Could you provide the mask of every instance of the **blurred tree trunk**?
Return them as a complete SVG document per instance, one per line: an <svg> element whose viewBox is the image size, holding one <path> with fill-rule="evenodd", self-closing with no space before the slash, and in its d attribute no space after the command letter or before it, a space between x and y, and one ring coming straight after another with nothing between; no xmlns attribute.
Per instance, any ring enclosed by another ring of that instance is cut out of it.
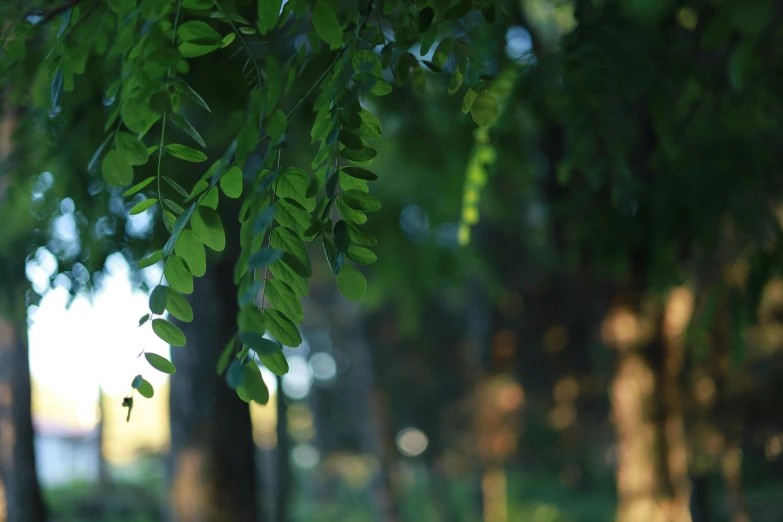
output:
<svg viewBox="0 0 783 522"><path fill-rule="evenodd" d="M15 259L6 260L0 259L0 267L6 268L0 276L0 500L0 521L19 522L37 522L47 520L47 515L41 494L37 477L31 409L31 391L25 298L26 282L24 261ZM13 148L13 138L18 119L18 110L6 105L0 124L0 166L9 161ZM7 191L12 190L7 178L0 177L0 207ZM26 246L26 237L21 237L17 244L12 243L6 246L12 255Z"/></svg>
<svg viewBox="0 0 783 522"><path fill-rule="evenodd" d="M609 337L620 350L616 372L611 387L612 418L617 432L617 458L618 522L691 522L690 507L690 487L687 471L687 452L681 415L678 379L682 364L682 346L677 336L682 333L683 302L674 305L671 297L664 311L660 311L657 306L651 311L641 309L641 299L634 299L636 306L628 308L618 307L607 320L604 335Z"/></svg>
<svg viewBox="0 0 783 522"><path fill-rule="evenodd" d="M353 407L353 416L361 450L365 453L375 457L379 465L372 477L368 488L375 511L373 520L380 522L395 522L399 519L396 490L393 475L394 448L390 447L392 438L387 420L388 408L383 393L376 382L372 356L362 326L356 305L343 300L343 305L336 315L335 324L337 343L343 345L352 364L348 375L353 397L350 403Z"/></svg>
<svg viewBox="0 0 783 522"><path fill-rule="evenodd" d="M0 316L0 485L4 486L0 494L0 520L7 520L11 522L41 522L47 519L46 513L37 478L34 448L34 434L31 412L31 392L26 325L23 317L15 322Z"/></svg>
<svg viewBox="0 0 783 522"><path fill-rule="evenodd" d="M256 497L255 453L249 408L226 384L224 378L217 374L216 365L220 354L235 332L238 308L233 277L233 256L225 255L209 269L205 276L195 281L195 290L190 299L196 320L187 324L179 323L187 338L187 346L172 349L172 359L178 370L171 381L172 498L174 517L177 522L258 522L260 518ZM229 244L236 243L232 237Z"/></svg>
<svg viewBox="0 0 783 522"><path fill-rule="evenodd" d="M290 471L289 467L290 445L288 430L288 407L285 396L282 390L282 377L277 377L277 392L276 396L277 414L276 438L277 438L275 455L276 463L276 498L275 503L276 517L276 522L287 522L288 518L288 505L290 497Z"/></svg>

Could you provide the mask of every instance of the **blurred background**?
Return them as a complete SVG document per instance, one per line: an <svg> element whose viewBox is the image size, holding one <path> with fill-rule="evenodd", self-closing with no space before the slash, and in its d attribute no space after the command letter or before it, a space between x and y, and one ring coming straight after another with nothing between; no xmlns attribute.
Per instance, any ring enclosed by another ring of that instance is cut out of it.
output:
<svg viewBox="0 0 783 522"><path fill-rule="evenodd" d="M389 96L362 100L383 123L372 189L384 205L367 223L378 239L378 262L365 268L369 295L359 304L341 298L321 251L313 249L313 274L300 347L285 350L291 371L281 379L262 369L272 397L266 406L242 403L215 372L218 357L234 329L232 265L232 250L213 257L192 298L196 321L183 327L189 346L171 350L145 326L136 326L163 268L134 269L137 261L167 237L156 209L131 217L126 212L142 195L124 200L88 168L112 104L98 60L53 104L50 79L35 67L47 48L34 49L4 82L6 96L0 126L0 287L0 520L60 522L256 521L633 522L783 522L783 250L782 77L783 9L773 1L518 1L498 2L496 23L484 24L477 9L460 28L495 81L501 116L492 127L480 129L460 110L463 95L447 96L450 75L426 70ZM204 136L210 157L218 157L242 124L247 85L223 80L241 75L242 62L227 49L198 62L185 76L212 107L212 115L194 108L187 115ZM291 124L281 163L310 170L310 99ZM133 376L143 371L156 390L153 399L137 397L129 423L122 405ZM150 370L139 354L143 350L171 357L179 369L172 378ZM316 62L294 84L291 100L304 94L324 67ZM289 53L297 34L283 41L254 43L259 54ZM169 176L193 184L192 164L170 162ZM244 172L252 178L262 159L253 154Z"/></svg>

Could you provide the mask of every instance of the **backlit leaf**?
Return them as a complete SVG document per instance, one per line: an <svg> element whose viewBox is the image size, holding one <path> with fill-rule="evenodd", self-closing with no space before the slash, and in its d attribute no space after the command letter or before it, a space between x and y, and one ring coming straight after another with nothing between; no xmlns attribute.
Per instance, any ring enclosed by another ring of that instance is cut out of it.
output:
<svg viewBox="0 0 783 522"><path fill-rule="evenodd" d="M224 250L226 241L221 219L219 215L215 210L203 206L199 206L192 215L191 225L194 231L205 245L213 250L218 251Z"/></svg>
<svg viewBox="0 0 783 522"><path fill-rule="evenodd" d="M176 367L167 359L157 354L146 352L145 357L148 362L152 367L161 372L167 374L172 374L176 373Z"/></svg>
<svg viewBox="0 0 783 522"><path fill-rule="evenodd" d="M150 198L140 202L135 205L130 209L129 214L132 215L137 215L142 213L150 208L156 204L158 200L154 198Z"/></svg>
<svg viewBox="0 0 783 522"><path fill-rule="evenodd" d="M172 323L164 319L159 318L152 321L152 328L154 333L163 341L173 346L180 347L185 345L186 340L185 336L179 328Z"/></svg>
<svg viewBox="0 0 783 522"><path fill-rule="evenodd" d="M338 48L342 42L342 33L338 19L329 1L327 0L316 0L313 7L312 18L313 27L317 35L333 49Z"/></svg>
<svg viewBox="0 0 783 522"><path fill-rule="evenodd" d="M193 277L187 268L183 259L176 255L171 255L164 270L164 274L169 284L175 289L184 294L189 294L193 292Z"/></svg>
<svg viewBox="0 0 783 522"><path fill-rule="evenodd" d="M184 322L191 322L194 317L192 307L185 298L185 297L173 288L169 288L167 294L166 310L174 317Z"/></svg>
<svg viewBox="0 0 783 522"><path fill-rule="evenodd" d="M207 157L204 153L192 148L179 144L169 144L164 147L167 152L173 156L180 159L191 162L201 162L206 161Z"/></svg>
<svg viewBox="0 0 783 522"><path fill-rule="evenodd" d="M242 170L235 165L227 170L220 178L220 188L227 197L235 199L241 196L243 185L243 177Z"/></svg>

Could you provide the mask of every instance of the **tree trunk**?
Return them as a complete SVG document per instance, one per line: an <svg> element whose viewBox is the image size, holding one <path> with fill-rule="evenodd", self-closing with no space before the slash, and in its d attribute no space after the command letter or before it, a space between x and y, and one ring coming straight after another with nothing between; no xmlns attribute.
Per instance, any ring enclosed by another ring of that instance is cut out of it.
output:
<svg viewBox="0 0 783 522"><path fill-rule="evenodd" d="M282 390L282 378L277 376L277 393L276 397L277 411L277 424L276 429L277 441L275 454L276 462L276 500L275 502L276 522L288 522L288 506L290 495L290 471L289 467L290 445L288 433L288 407L285 396Z"/></svg>
<svg viewBox="0 0 783 522"><path fill-rule="evenodd" d="M612 417L617 431L617 479L618 501L617 522L691 522L689 502L690 488L687 472L687 453L679 404L680 400L677 381L682 362L680 336L684 327L681 323L683 310L672 311L672 307L683 307L681 294L673 294L668 303L663 314L656 310L650 317L640 317L638 305L635 313L626 308L617 308L605 323L604 336L620 349L617 370L611 386Z"/></svg>
<svg viewBox="0 0 783 522"><path fill-rule="evenodd" d="M360 321L359 312L354 304L343 301L342 306L333 319L335 331L335 341L343 345L352 363L348 376L354 398L350 403L361 450L377 459L379 465L371 480L368 490L375 511L373 519L379 522L394 522L399 519L392 467L394 450L389 443L391 439L386 420L386 408L382 393L376 384L372 356Z"/></svg>
<svg viewBox="0 0 783 522"><path fill-rule="evenodd" d="M178 370L171 381L172 499L174 518L177 522L258 522L260 518L256 497L255 453L249 408L216 372L217 359L235 331L238 309L235 286L232 279L233 257L227 254L195 282L195 291L190 300L195 318L192 323L180 325L187 338L187 346L172 349L172 359Z"/></svg>
<svg viewBox="0 0 783 522"><path fill-rule="evenodd" d="M0 521L19 522L43 522L47 517L37 478L34 448L34 435L31 412L31 389L26 329L15 326L20 324L25 325L24 321L12 322L0 316L0 486Z"/></svg>
<svg viewBox="0 0 783 522"><path fill-rule="evenodd" d="M0 278L0 312L8 315L0 315L0 522L38 522L46 520L47 515L39 487L34 449L34 434L31 411L31 389L25 301L25 291L28 287L25 276L25 268L23 259L0 259L0 267L6 267ZM3 107L4 113L0 123L0 162L7 170L9 158L13 149L13 139L18 119L18 110L5 102ZM13 190L8 176L0 176L0 209L7 192ZM26 238L22 235L16 242L6 246L11 255L26 247ZM11 216L21 220L23 216Z"/></svg>

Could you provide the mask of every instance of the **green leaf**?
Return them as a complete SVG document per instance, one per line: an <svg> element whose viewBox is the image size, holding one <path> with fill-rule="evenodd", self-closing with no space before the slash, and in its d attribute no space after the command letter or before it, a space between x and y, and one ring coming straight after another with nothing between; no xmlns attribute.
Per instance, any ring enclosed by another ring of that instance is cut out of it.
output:
<svg viewBox="0 0 783 522"><path fill-rule="evenodd" d="M227 344L224 348L218 360L217 367L217 371L218 375L222 375L227 368L234 350L234 347L236 336L233 336L231 340Z"/></svg>
<svg viewBox="0 0 783 522"><path fill-rule="evenodd" d="M438 45L433 55L432 62L438 67L442 68L445 64L448 59L452 46L452 38L444 38Z"/></svg>
<svg viewBox="0 0 783 522"><path fill-rule="evenodd" d="M286 259L282 259L268 266L275 277L287 283L299 297L308 295L310 290L308 280L304 277L297 274L286 261Z"/></svg>
<svg viewBox="0 0 783 522"><path fill-rule="evenodd" d="M304 313L302 305L299 299L285 282L277 279L272 279L266 281L266 296L275 309L279 311L295 324L301 323L304 318Z"/></svg>
<svg viewBox="0 0 783 522"><path fill-rule="evenodd" d="M139 319L138 326L142 326L144 324L150 319L151 315L148 313L144 315Z"/></svg>
<svg viewBox="0 0 783 522"><path fill-rule="evenodd" d="M266 326L269 332L273 337L284 345L294 348L299 346L302 341L300 333L294 323L278 311L271 309L265 311Z"/></svg>
<svg viewBox="0 0 783 522"><path fill-rule="evenodd" d="M190 42L183 42L178 48L178 50L184 58L193 58L203 56L220 48L220 44L201 45Z"/></svg>
<svg viewBox="0 0 783 522"><path fill-rule="evenodd" d="M186 209L176 220L172 227L171 236L164 246L163 252L165 256L169 254L174 250L175 243L181 233L190 220L195 209L195 203Z"/></svg>
<svg viewBox="0 0 783 522"><path fill-rule="evenodd" d="M348 130L343 129L339 131L339 141L348 148L355 149L361 149L364 145L364 144L359 136Z"/></svg>
<svg viewBox="0 0 783 522"><path fill-rule="evenodd" d="M263 379L260 369L254 361L250 361L244 365L244 378L241 386L246 392L249 398L255 402L263 405L268 403L269 399L269 391Z"/></svg>
<svg viewBox="0 0 783 522"><path fill-rule="evenodd" d="M357 190L349 190L342 193L342 199L344 200L345 204L354 209L364 212L373 212L378 210L381 208L381 204L377 197L365 192Z"/></svg>
<svg viewBox="0 0 783 522"><path fill-rule="evenodd" d="M152 328L154 333L163 341L173 346L180 347L185 345L186 340L185 336L179 328L172 323L164 319L159 318L152 321Z"/></svg>
<svg viewBox="0 0 783 522"><path fill-rule="evenodd" d="M344 167L340 170L346 174L352 177L359 179L371 181L377 180L378 176L370 171L366 169L358 167Z"/></svg>
<svg viewBox="0 0 783 522"><path fill-rule="evenodd" d="M176 373L176 367L167 359L157 354L146 352L145 357L148 362L152 367L161 372L167 374L172 374Z"/></svg>
<svg viewBox="0 0 783 522"><path fill-rule="evenodd" d="M432 46L439 35L439 25L432 25L422 36L420 41L421 43L419 52L420 56L426 56L429 52ZM425 64L430 63L434 67L440 72L440 68L429 62L424 61Z"/></svg>
<svg viewBox="0 0 783 522"><path fill-rule="evenodd" d="M377 240L373 234L364 230L358 225L354 223L346 222L347 228L351 240L359 245L370 246L374 246L377 244Z"/></svg>
<svg viewBox="0 0 783 522"><path fill-rule="evenodd" d="M312 276L312 269L309 254L301 239L289 229L279 226L272 230L270 242L272 247L283 251L290 254L300 266L290 266L300 271L303 277L308 277Z"/></svg>
<svg viewBox="0 0 783 522"><path fill-rule="evenodd" d="M131 166L123 156L116 150L111 150L103 159L101 168L102 174L105 180L110 187L119 187L131 184L133 180L133 170Z"/></svg>
<svg viewBox="0 0 783 522"><path fill-rule="evenodd" d="M334 238L334 243L337 251L343 253L347 252L350 242L350 238L347 227L347 223L342 219L335 224L333 232Z"/></svg>
<svg viewBox="0 0 783 522"><path fill-rule="evenodd" d="M186 199L188 196L188 192L180 185L172 179L166 176L162 176L162 179L179 194ZM181 214L184 210L178 205L175 203L173 204L177 206L172 206L172 209ZM167 204L172 205L168 202L171 200L164 200Z"/></svg>
<svg viewBox="0 0 783 522"><path fill-rule="evenodd" d="M194 319L193 311L191 306L182 294L172 288L168 288L167 297L166 308L172 316L184 322L190 322Z"/></svg>
<svg viewBox="0 0 783 522"><path fill-rule="evenodd" d="M190 98L197 104L201 107L207 111L211 113L211 110L207 104L199 94L189 86L186 82L180 80L174 84L176 89Z"/></svg>
<svg viewBox="0 0 783 522"><path fill-rule="evenodd" d="M202 147L206 147L206 144L201 136L188 120L181 116L177 114L170 114L170 118L175 125L185 132L197 143Z"/></svg>
<svg viewBox="0 0 783 522"><path fill-rule="evenodd" d="M478 94L476 91L471 88L465 94L462 105L462 110L464 114L471 112L472 106Z"/></svg>
<svg viewBox="0 0 783 522"><path fill-rule="evenodd" d="M285 357L281 350L276 352L265 354L258 353L259 358L266 368L267 368L274 374L278 376L283 376L289 372L289 366Z"/></svg>
<svg viewBox="0 0 783 522"><path fill-rule="evenodd" d="M240 334L242 342L258 354L269 354L279 352L281 352L282 348L277 342L264 338L262 334L257 332L244 332Z"/></svg>
<svg viewBox="0 0 783 522"><path fill-rule="evenodd" d="M236 358L230 362L226 376L226 380L229 387L236 390L239 394L239 389L242 385L244 380L244 369L242 363ZM249 401L249 397L243 400Z"/></svg>
<svg viewBox="0 0 783 522"><path fill-rule="evenodd" d="M243 174L241 169L235 165L227 170L220 178L220 188L227 197L234 199L238 198L241 196L243 185Z"/></svg>
<svg viewBox="0 0 783 522"><path fill-rule="evenodd" d="M272 142L276 142L285 134L288 124L288 122L285 114L281 109L276 109L264 120L264 127L267 133L271 137Z"/></svg>
<svg viewBox="0 0 783 522"><path fill-rule="evenodd" d="M330 268L335 275L338 275L343 265L343 254L337 251L337 249L332 240L328 236L323 236L323 244L326 258Z"/></svg>
<svg viewBox="0 0 783 522"><path fill-rule="evenodd" d="M323 41L330 45L330 49L336 49L340 47L342 43L342 33L338 19L330 3L326 0L316 0L313 8L312 17L312 21L315 32Z"/></svg>
<svg viewBox="0 0 783 522"><path fill-rule="evenodd" d="M209 208L213 210L217 209L219 202L219 191L217 187L211 187L207 192L202 198L199 204L200 206Z"/></svg>
<svg viewBox="0 0 783 522"><path fill-rule="evenodd" d="M277 209L273 204L263 210L255 220L253 224L253 228L252 230L253 234L258 234L264 232L270 225L275 215Z"/></svg>
<svg viewBox="0 0 783 522"><path fill-rule="evenodd" d="M340 186L343 190L347 191L352 190L358 190L364 192L369 192L368 181L352 177L347 175L343 172L341 172L339 178Z"/></svg>
<svg viewBox="0 0 783 522"><path fill-rule="evenodd" d="M301 204L307 211L312 211L315 207L315 200L306 196L308 186L310 182L309 178L303 170L295 167L289 167L284 170L278 175L278 179L276 187L278 198L289 198L294 200Z"/></svg>
<svg viewBox="0 0 783 522"><path fill-rule="evenodd" d="M173 156L180 159L191 162L202 162L207 160L207 157L204 153L181 144L169 144L164 147L167 152Z"/></svg>
<svg viewBox="0 0 783 522"><path fill-rule="evenodd" d="M167 287L161 285L157 285L150 294L149 301L149 307L152 313L158 315L162 315L165 311L168 295Z"/></svg>
<svg viewBox="0 0 783 522"><path fill-rule="evenodd" d="M378 78L369 92L375 96L384 96L392 92L392 87L389 83L382 79Z"/></svg>
<svg viewBox="0 0 783 522"><path fill-rule="evenodd" d="M282 4L282 0L258 0L257 6L258 18L257 26L260 33L264 35L271 30L274 29L278 21L280 15Z"/></svg>
<svg viewBox="0 0 783 522"><path fill-rule="evenodd" d="M498 117L499 109L497 101L495 97L490 91L485 89L478 94L472 104L471 109L471 114L474 121L477 125L484 127L492 125Z"/></svg>
<svg viewBox="0 0 783 522"><path fill-rule="evenodd" d="M158 200L154 198L150 198L140 202L135 205L130 209L129 214L132 215L137 215L142 213L148 209L156 204Z"/></svg>
<svg viewBox="0 0 783 522"><path fill-rule="evenodd" d="M367 110L362 108L359 114L362 122L361 126L356 130L356 134L365 139L376 139L381 137L382 133L382 127L380 122L377 117Z"/></svg>
<svg viewBox="0 0 783 522"><path fill-rule="evenodd" d="M460 64L455 70L453 75L450 81L448 89L448 94L451 95L455 94L461 87L463 83L464 77L464 65ZM463 112L468 112L464 110L464 104L463 107ZM472 98L470 102L472 105ZM475 95L472 96L475 97Z"/></svg>
<svg viewBox="0 0 783 522"><path fill-rule="evenodd" d="M430 7L426 7L420 11L417 20L417 27L419 33L423 33L427 31L432 23L435 15L435 11Z"/></svg>
<svg viewBox="0 0 783 522"><path fill-rule="evenodd" d="M132 387L138 391L142 396L148 399L154 397L154 390L151 384L147 380L143 379L141 375L137 375L134 379L132 383Z"/></svg>
<svg viewBox="0 0 783 522"><path fill-rule="evenodd" d="M157 263L163 259L163 250L158 250L141 259L138 263L138 268L141 269L146 268L153 265Z"/></svg>
<svg viewBox="0 0 783 522"><path fill-rule="evenodd" d="M263 248L251 255L248 261L248 267L256 269L263 268L271 264L283 257L283 251L271 248Z"/></svg>
<svg viewBox="0 0 783 522"><path fill-rule="evenodd" d="M353 149L345 148L340 151L340 155L344 158L354 162L363 162L371 160L377 155L377 151L370 147L365 146L357 149Z"/></svg>
<svg viewBox="0 0 783 522"><path fill-rule="evenodd" d="M363 299L366 293L367 287L367 283L365 277L357 269L347 265L342 267L339 274L336 277L338 289L343 296L352 301L359 301Z"/></svg>
<svg viewBox="0 0 783 522"><path fill-rule="evenodd" d="M189 294L193 292L193 278L191 274L188 270L183 259L176 255L171 255L164 270L164 274L171 287L185 294Z"/></svg>
<svg viewBox="0 0 783 522"><path fill-rule="evenodd" d="M116 13L121 16L124 16L130 13L136 6L136 0L108 0L107 3L110 8Z"/></svg>
<svg viewBox="0 0 783 522"><path fill-rule="evenodd" d="M345 255L351 260L358 264L365 265L371 264L377 261L377 256L371 250L353 245L350 245Z"/></svg>
<svg viewBox="0 0 783 522"><path fill-rule="evenodd" d="M126 132L119 132L116 137L116 146L117 150L123 157L129 165L143 165L148 161L149 155L147 148L138 138Z"/></svg>
<svg viewBox="0 0 783 522"><path fill-rule="evenodd" d="M278 201L278 210L275 217L276 221L283 226L295 231L299 235L310 226L310 214L297 202L291 199L287 198Z"/></svg>
<svg viewBox="0 0 783 522"><path fill-rule="evenodd" d="M177 255L183 258L187 265L191 274L197 277L203 276L206 271L206 255L203 243L194 231L186 229L181 231L175 246L175 251Z"/></svg>
<svg viewBox="0 0 783 522"><path fill-rule="evenodd" d="M221 41L220 48L225 48L229 46L236 38L236 33L231 32L233 33L228 33L223 37Z"/></svg>
<svg viewBox="0 0 783 522"><path fill-rule="evenodd" d="M240 309L237 320L238 325L240 330L244 332L255 332L262 335L266 332L265 321L264 316L260 310L252 303L246 306L244 304ZM252 289L251 293L256 294L261 288L261 281L255 281L254 286L257 282L257 287Z"/></svg>
<svg viewBox="0 0 783 522"><path fill-rule="evenodd" d="M176 31L180 39L185 42L193 42L199 45L219 45L222 39L221 35L207 23L202 21L193 20L182 23Z"/></svg>
<svg viewBox="0 0 783 522"><path fill-rule="evenodd" d="M154 177L149 177L135 185L123 193L123 197L128 197L134 195L148 186L157 178Z"/></svg>
<svg viewBox="0 0 783 522"><path fill-rule="evenodd" d="M368 220L364 212L355 209L346 204L346 201L344 197L339 197L336 201L337 210L341 217L347 221L359 224L363 224Z"/></svg>
<svg viewBox="0 0 783 522"><path fill-rule="evenodd" d="M352 57L352 65L354 70L358 73L370 73L376 76L382 76L383 69L379 57L369 50L357 50Z"/></svg>
<svg viewBox="0 0 783 522"><path fill-rule="evenodd" d="M226 241L221 219L216 211L207 207L199 206L193 214L191 221L191 226L201 240L205 245L213 250L218 251L224 250Z"/></svg>

